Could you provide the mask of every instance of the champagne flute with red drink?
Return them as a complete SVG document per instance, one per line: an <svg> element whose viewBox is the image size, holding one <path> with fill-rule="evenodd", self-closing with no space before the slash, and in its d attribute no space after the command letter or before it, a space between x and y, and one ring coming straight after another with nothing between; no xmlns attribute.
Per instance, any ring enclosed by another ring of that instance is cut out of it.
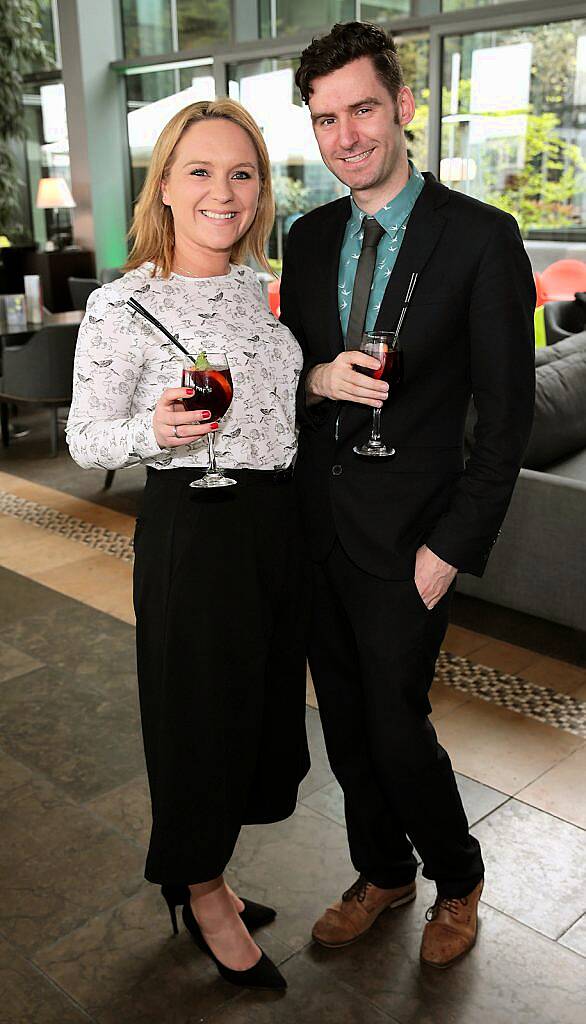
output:
<svg viewBox="0 0 586 1024"><path fill-rule="evenodd" d="M182 387L193 389L194 395L183 398L183 404L186 411L196 411L209 410L213 421L219 421L226 413L232 401L233 395L233 384L229 365L225 354L221 352L201 352L196 359L184 357ZM227 476L217 467L214 444L215 440L214 431L207 433L208 443L208 468L204 476L191 482L190 486L196 488L213 488L235 485L237 481Z"/></svg>
<svg viewBox="0 0 586 1024"><path fill-rule="evenodd" d="M364 334L359 350L378 360L380 366L376 369L355 365L354 369L375 379L381 379L389 383L389 391L402 380L403 368L403 354L395 332L373 331ZM381 408L373 408L371 435L367 443L353 448L355 454L370 457L392 457L395 453L395 449L386 445L380 438Z"/></svg>

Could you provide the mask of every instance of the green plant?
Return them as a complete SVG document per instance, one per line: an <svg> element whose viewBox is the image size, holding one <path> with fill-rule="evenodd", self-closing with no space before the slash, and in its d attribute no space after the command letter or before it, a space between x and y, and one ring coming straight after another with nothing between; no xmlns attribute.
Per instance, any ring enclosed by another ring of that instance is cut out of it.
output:
<svg viewBox="0 0 586 1024"><path fill-rule="evenodd" d="M515 216L523 233L532 228L563 228L578 222L580 214L577 198L585 187L586 162L582 157L579 147L560 136L557 130L561 120L553 113L527 114L525 137L525 158L523 166L509 175L506 189L499 185L500 168L513 165L514 154L513 149L518 140L495 140L485 156L487 166L484 175L484 201L497 206Z"/></svg>
<svg viewBox="0 0 586 1024"><path fill-rule="evenodd" d="M12 142L24 136L24 111L22 99L23 85L23 75L32 64L42 61L46 66L52 62L46 45L42 38L38 0L3 0L0 24L0 235L13 236L22 230L19 191L20 184L11 147Z"/></svg>
<svg viewBox="0 0 586 1024"><path fill-rule="evenodd" d="M276 175L273 179L273 188L276 211L277 255L278 262L282 261L283 253L283 220L289 216L306 212L309 207L309 190L297 179L284 175Z"/></svg>

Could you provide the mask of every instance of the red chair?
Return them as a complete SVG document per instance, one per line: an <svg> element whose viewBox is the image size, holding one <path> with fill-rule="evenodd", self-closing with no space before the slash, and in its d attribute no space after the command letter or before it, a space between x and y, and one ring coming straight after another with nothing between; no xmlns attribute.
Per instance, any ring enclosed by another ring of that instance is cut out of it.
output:
<svg viewBox="0 0 586 1024"><path fill-rule="evenodd" d="M268 295L269 307L276 318L279 318L280 314L280 279L272 281L268 284Z"/></svg>
<svg viewBox="0 0 586 1024"><path fill-rule="evenodd" d="M542 283L541 274L535 271L533 273L535 286L536 290L536 308L539 308L544 305L546 298Z"/></svg>
<svg viewBox="0 0 586 1024"><path fill-rule="evenodd" d="M544 301L555 301L572 300L577 292L586 291L586 263L580 260L557 260L541 273L541 284L544 294Z"/></svg>

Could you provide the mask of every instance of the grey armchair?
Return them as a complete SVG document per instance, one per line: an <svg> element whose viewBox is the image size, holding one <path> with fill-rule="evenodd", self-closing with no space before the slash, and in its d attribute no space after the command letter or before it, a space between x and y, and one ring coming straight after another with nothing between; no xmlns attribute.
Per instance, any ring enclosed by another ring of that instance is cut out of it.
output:
<svg viewBox="0 0 586 1024"><path fill-rule="evenodd" d="M546 302L543 308L545 329L547 345L551 346L566 338L586 330L586 302L576 299L568 301L560 301Z"/></svg>
<svg viewBox="0 0 586 1024"><path fill-rule="evenodd" d="M8 417L10 403L48 406L50 413L51 454L56 457L58 448L58 407L71 404L74 356L79 326L75 325L47 326L36 332L25 345L5 346L2 353L2 375L0 379L0 414L2 442L6 448L9 443Z"/></svg>
<svg viewBox="0 0 586 1024"><path fill-rule="evenodd" d="M123 277L125 273L119 268L104 268L101 272L100 277L102 285L103 284L111 283Z"/></svg>
<svg viewBox="0 0 586 1024"><path fill-rule="evenodd" d="M74 310L80 310L85 311L88 298L93 291L101 287L99 280L90 278L69 277L68 280L69 291Z"/></svg>

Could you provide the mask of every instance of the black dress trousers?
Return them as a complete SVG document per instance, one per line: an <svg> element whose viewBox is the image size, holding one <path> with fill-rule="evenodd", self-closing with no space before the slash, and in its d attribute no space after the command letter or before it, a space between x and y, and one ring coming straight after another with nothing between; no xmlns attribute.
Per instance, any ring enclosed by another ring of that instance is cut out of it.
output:
<svg viewBox="0 0 586 1024"><path fill-rule="evenodd" d="M470 834L448 754L440 745L428 715L431 710L428 694L434 675L435 663L447 626L451 589L430 612L426 609L413 580L385 581L364 572L348 558L338 540L325 563L314 564L314 587L309 662L318 699L329 760L344 793L350 854L355 868L383 889L403 885L414 879L417 867L412 843L423 860L423 875L436 881L440 894L455 897L468 894L484 874L479 842Z"/></svg>
<svg viewBox="0 0 586 1024"><path fill-rule="evenodd" d="M134 602L137 621L138 680L143 734L154 821L144 876L151 882L196 884L221 875L230 859L242 824L279 821L294 812L299 783L310 767L305 730L305 681L306 625L304 614L307 577L299 536L299 524L293 484L261 472L243 473L236 486L212 491L195 490L188 485L199 474L188 469L150 470L135 534Z"/></svg>

